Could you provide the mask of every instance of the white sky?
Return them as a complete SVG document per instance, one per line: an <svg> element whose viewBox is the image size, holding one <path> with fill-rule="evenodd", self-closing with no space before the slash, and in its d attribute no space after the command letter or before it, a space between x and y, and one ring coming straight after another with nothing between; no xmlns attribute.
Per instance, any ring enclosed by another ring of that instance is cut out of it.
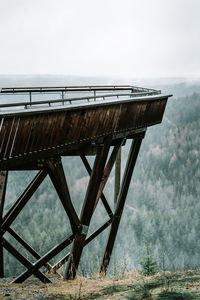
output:
<svg viewBox="0 0 200 300"><path fill-rule="evenodd" d="M107 75L134 77L182 76L187 77L193 76L200 77L200 0L62 0L0 0L0 74L55 74L100 76Z"/></svg>

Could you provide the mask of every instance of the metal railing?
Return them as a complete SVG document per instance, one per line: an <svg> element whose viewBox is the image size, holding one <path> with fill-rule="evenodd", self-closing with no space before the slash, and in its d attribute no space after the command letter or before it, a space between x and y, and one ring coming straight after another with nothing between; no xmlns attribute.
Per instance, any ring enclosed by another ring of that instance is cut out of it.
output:
<svg viewBox="0 0 200 300"><path fill-rule="evenodd" d="M0 96L11 95L15 94L18 95L28 95L28 101L24 101L0 104L0 108L24 107L25 109L43 105L51 106L57 104L62 105L71 104L78 101L84 101L88 102L95 101L99 101L109 100L111 97L116 99L121 99L121 97L127 97L131 98L134 97L149 96L154 95L161 94L161 91L150 89L137 87L133 86L120 85L116 86L78 86L56 87L20 87L2 88L0 91ZM47 94L53 95L58 94L60 95L60 99L54 99L38 101L33 100L33 95L38 94L42 95ZM86 93L94 93L90 96L72 97L71 95L75 92ZM66 97L67 93L71 93L70 94L70 97ZM105 92L109 92L109 94L104 94Z"/></svg>
<svg viewBox="0 0 200 300"><path fill-rule="evenodd" d="M37 87L39 86L31 87L12 87L0 88L0 93L16 93L35 92L39 93L48 92L55 92L80 91L103 91L107 90L114 91L122 90L126 90L139 91L137 92L144 91L151 91L153 92L157 90L153 89L127 85L95 85L93 86L65 86Z"/></svg>

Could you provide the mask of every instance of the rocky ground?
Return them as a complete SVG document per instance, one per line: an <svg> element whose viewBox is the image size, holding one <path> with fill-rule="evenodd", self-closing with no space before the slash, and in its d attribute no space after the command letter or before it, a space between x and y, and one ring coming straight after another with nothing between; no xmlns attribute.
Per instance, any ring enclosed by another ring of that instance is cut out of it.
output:
<svg viewBox="0 0 200 300"><path fill-rule="evenodd" d="M53 283L51 284L43 284L33 277L32 277L22 284L11 284L12 278L0 279L0 299L5 299L9 300L14 299L36 299L40 300L45 299L58 299L62 300L71 299L71 300L78 299L133 299L131 300L148 299L162 300L169 299L200 299L200 270L194 270L196 271L176 272L165 272L146 277L138 273L128 273L121 277L117 276L113 278L97 278L99 277L87 278L79 277L73 281L65 281L55 276L50 276Z"/></svg>

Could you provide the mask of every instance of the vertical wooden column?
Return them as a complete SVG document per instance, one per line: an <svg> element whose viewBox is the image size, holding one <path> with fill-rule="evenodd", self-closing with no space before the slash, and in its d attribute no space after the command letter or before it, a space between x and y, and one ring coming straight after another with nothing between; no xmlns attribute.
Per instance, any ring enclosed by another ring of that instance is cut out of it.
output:
<svg viewBox="0 0 200 300"><path fill-rule="evenodd" d="M111 142L111 137L107 137L103 145L98 145L97 152L95 160L90 179L87 189L85 198L82 210L80 219L82 226L82 231L75 236L75 238L70 256L64 276L65 279L75 279L77 270L80 260L86 237L89 225L93 214L100 184L102 179L103 173Z"/></svg>
<svg viewBox="0 0 200 300"><path fill-rule="evenodd" d="M117 158L116 156L115 171L115 181L114 198L114 202L116 208L116 206L118 197L120 188L121 172L121 146L118 151Z"/></svg>
<svg viewBox="0 0 200 300"><path fill-rule="evenodd" d="M0 227L2 223L3 213L5 199L6 187L7 183L8 171L0 171ZM0 235L0 278L3 278L4 276L4 267L3 250L3 243L2 236L3 232L1 230Z"/></svg>
<svg viewBox="0 0 200 300"><path fill-rule="evenodd" d="M129 153L128 159L126 165L120 190L115 211L113 220L106 245L102 262L100 270L100 273L104 275L106 274L107 268L109 263L113 248L116 237L122 214L126 198L132 175L137 158L141 144L144 134L143 135L132 141L132 144Z"/></svg>

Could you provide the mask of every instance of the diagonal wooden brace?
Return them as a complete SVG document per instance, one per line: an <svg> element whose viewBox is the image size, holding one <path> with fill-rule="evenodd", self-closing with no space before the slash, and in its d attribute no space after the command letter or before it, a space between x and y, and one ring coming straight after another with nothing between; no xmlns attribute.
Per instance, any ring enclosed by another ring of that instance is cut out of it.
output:
<svg viewBox="0 0 200 300"><path fill-rule="evenodd" d="M113 167L116 160L117 155L121 145L122 144L124 140L122 139L120 143L116 146L114 148L106 165L99 188L96 200L95 206L95 208L97 204L99 199L101 196L104 188L106 184Z"/></svg>
<svg viewBox="0 0 200 300"><path fill-rule="evenodd" d="M113 213L109 205L103 192L102 191L101 198L102 202L110 218L111 217L113 216ZM92 170L88 161L86 157L85 156L81 156L81 158L89 175L91 176Z"/></svg>
<svg viewBox="0 0 200 300"><path fill-rule="evenodd" d="M112 139L111 137L107 137L103 145L98 145L97 152L93 168L87 190L82 210L80 219L84 229L88 229L93 213L95 206L99 188L102 179L104 168L107 158L111 143ZM81 232L76 235L73 245L72 251L70 257L64 277L66 279L75 279L77 270L79 264L86 237L87 233L87 230Z"/></svg>
<svg viewBox="0 0 200 300"><path fill-rule="evenodd" d="M26 189L7 213L4 217L2 223L1 229L5 232L8 228L16 218L23 208L27 203L36 190L45 178L47 174L48 173L44 170L40 171L38 173Z"/></svg>
<svg viewBox="0 0 200 300"><path fill-rule="evenodd" d="M48 172L51 179L58 194L62 204L67 214L68 215L72 230L73 233L76 233L81 230L81 226L80 221L74 208L71 199L65 175L60 157L57 161L49 160L47 163Z"/></svg>
<svg viewBox="0 0 200 300"><path fill-rule="evenodd" d="M113 215L112 211L103 193L103 190L106 184L113 167L114 164L119 150L124 140L125 139L121 139L119 143L114 147L109 159L104 170L100 185L98 191L97 197L96 198L94 210L96 208L99 198L101 198L103 204L109 216L110 217L114 216ZM92 171L90 166L86 158L87 157L81 156L81 158L90 176Z"/></svg>
<svg viewBox="0 0 200 300"><path fill-rule="evenodd" d="M39 259L24 272L16 278L13 282L14 283L20 283L24 281L33 274L46 263L59 253L65 248L72 243L72 242L74 238L74 234L69 235L64 241L57 245L48 252L42 257Z"/></svg>
<svg viewBox="0 0 200 300"><path fill-rule="evenodd" d="M85 240L84 247L88 244L102 232L112 223L112 218L110 219L106 222L94 232ZM67 262L70 256L70 252L67 254L58 262L52 267L55 273L64 263L66 263Z"/></svg>
<svg viewBox="0 0 200 300"><path fill-rule="evenodd" d="M129 154L124 173L123 178L118 197L117 202L116 210L115 211L113 221L111 225L110 231L105 249L100 271L101 274L105 276L107 269L109 263L113 248L116 237L122 214L126 198L132 175L135 165L140 148L142 141L143 138L145 133L143 134L142 134L136 139L132 141L132 144L130 149Z"/></svg>
<svg viewBox="0 0 200 300"><path fill-rule="evenodd" d="M40 259L41 257L25 240L18 234L12 229L9 227L7 231L22 245L25 249L37 259ZM45 263L44 265L47 269L49 272L56 273L53 270L52 266L48 263Z"/></svg>
<svg viewBox="0 0 200 300"><path fill-rule="evenodd" d="M32 266L33 266L29 260L28 260L17 251L4 237L3 239L3 245L5 248L6 249L28 269L32 268ZM38 270L34 270L33 274L44 283L51 283L51 282L43 273Z"/></svg>

